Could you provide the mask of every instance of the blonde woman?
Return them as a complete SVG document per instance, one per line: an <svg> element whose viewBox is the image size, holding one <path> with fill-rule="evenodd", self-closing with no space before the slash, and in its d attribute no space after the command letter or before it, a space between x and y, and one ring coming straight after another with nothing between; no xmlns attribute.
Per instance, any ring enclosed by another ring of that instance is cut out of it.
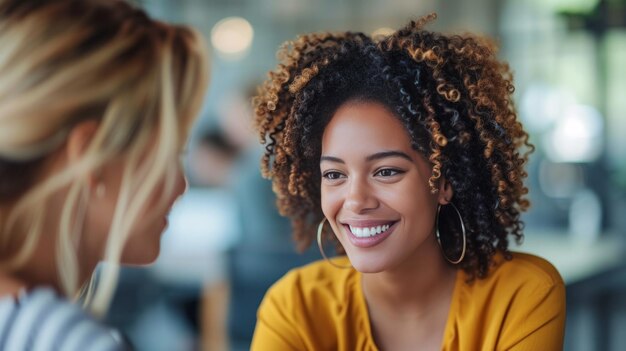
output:
<svg viewBox="0 0 626 351"><path fill-rule="evenodd" d="M69 301L80 299L86 310L97 316L105 312L115 287L120 264L148 264L158 256L161 231L166 227L166 216L173 203L186 189L178 159L189 129L198 111L205 89L207 76L206 55L202 40L196 32L186 27L169 25L149 18L144 12L120 0L64 0L50 1L0 0L0 202L0 349L66 350L119 349L123 347L110 332ZM107 262L96 279L90 279L99 261Z"/></svg>

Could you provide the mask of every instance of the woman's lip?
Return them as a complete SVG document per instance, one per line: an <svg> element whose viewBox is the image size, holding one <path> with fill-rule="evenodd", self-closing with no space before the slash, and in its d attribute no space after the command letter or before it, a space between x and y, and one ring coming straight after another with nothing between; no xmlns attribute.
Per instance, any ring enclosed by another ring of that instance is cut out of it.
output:
<svg viewBox="0 0 626 351"><path fill-rule="evenodd" d="M340 223L344 225L348 225L354 227L361 227L359 228L368 227L375 227L380 225L380 226L397 222L397 220L377 220L371 219L373 220L350 220L340 221Z"/></svg>
<svg viewBox="0 0 626 351"><path fill-rule="evenodd" d="M353 234L350 229L348 224L343 225L345 232L351 244L357 247L362 248L369 248L377 245L383 241L392 234L396 227L399 221L395 221L385 232L372 236L368 237L358 237Z"/></svg>

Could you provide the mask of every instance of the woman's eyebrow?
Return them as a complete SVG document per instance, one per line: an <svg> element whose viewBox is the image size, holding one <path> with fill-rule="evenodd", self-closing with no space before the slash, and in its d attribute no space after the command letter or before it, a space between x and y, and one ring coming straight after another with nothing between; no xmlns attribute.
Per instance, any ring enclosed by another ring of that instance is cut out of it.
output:
<svg viewBox="0 0 626 351"><path fill-rule="evenodd" d="M321 155L320 162L325 161L327 161L337 163L346 164L344 163L346 162L339 158L331 156L322 156Z"/></svg>
<svg viewBox="0 0 626 351"><path fill-rule="evenodd" d="M411 157L407 154L401 151L400 151L390 150L392 151L387 151L376 153L366 157L366 161L372 161L390 157L400 157L412 162L413 161Z"/></svg>

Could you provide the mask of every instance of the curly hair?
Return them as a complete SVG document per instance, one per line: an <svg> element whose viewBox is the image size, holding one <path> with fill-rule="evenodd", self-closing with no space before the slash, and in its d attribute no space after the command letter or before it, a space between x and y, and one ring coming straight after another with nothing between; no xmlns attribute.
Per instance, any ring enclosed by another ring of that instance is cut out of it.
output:
<svg viewBox="0 0 626 351"><path fill-rule="evenodd" d="M413 148L425 156L433 166L428 185L434 194L437 190L438 181L443 175L455 191L453 201L463 217L467 235L467 254L459 266L471 276L485 277L497 251L510 260L509 235L521 242L524 227L519 215L529 207L528 190L523 181L527 174L523 168L534 148L528 141L528 135L517 118L512 99L514 88L508 65L497 59L495 45L488 40L470 35L449 35L423 30L424 25L437 17L432 13L377 41L362 33L317 33L305 35L284 44L279 52L280 62L276 70L271 72L254 99L256 124L266 151L261 162L263 176L272 179L279 212L293 221L294 237L301 251L309 246L314 236L316 226L323 217L320 201L320 170L321 140L324 129L338 107L349 101L371 101L383 104L401 121L410 137Z"/></svg>

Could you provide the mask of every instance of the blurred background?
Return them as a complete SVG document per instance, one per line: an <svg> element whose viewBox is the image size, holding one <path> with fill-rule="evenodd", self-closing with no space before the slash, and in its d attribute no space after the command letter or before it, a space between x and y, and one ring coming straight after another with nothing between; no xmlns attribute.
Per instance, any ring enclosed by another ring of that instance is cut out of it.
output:
<svg viewBox="0 0 626 351"><path fill-rule="evenodd" d="M162 254L155 265L147 269L125 268L108 321L122 330L139 350L247 350L254 326L256 309L266 289L292 267L320 258L316 248L298 256L290 240L289 223L277 215L270 183L261 178L258 168L262 151L249 124L251 118L250 95L276 63L275 53L281 43L305 32L350 30L384 34L420 15L437 12L439 18L428 28L446 32L477 32L497 39L501 47L500 56L509 62L515 74L518 113L537 148L528 167L532 210L525 215L526 241L514 250L536 253L548 259L559 269L567 285L566 350L623 350L626 346L626 275L625 243L626 233L626 127L626 0L326 0L146 0L137 2L159 19L193 25L203 32L212 51L211 85L200 120L196 125L185 161L191 188L172 210L169 229L163 237Z"/></svg>

